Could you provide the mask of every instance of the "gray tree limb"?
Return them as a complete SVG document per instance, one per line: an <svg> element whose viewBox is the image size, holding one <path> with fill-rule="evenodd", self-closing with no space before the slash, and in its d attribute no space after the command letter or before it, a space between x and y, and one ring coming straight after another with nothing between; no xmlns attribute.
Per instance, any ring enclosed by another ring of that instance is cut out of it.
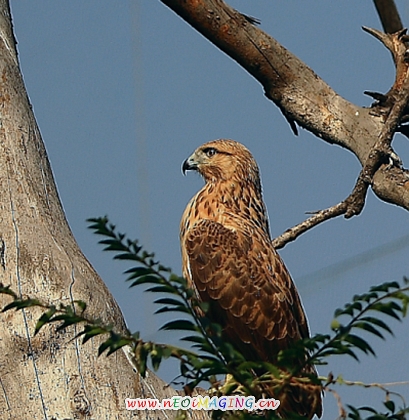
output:
<svg viewBox="0 0 409 420"><path fill-rule="evenodd" d="M379 198L409 210L409 172L401 167L399 157L394 153L391 145L394 135L407 113L406 107L409 95L408 82L408 63L406 55L406 38L404 33L379 36L379 32L368 30L371 34L377 37L392 52L397 70L395 83L387 94L383 95L370 92L383 100L377 100L371 108L360 107L342 98L304 63L270 36L250 22L240 13L221 0L160 0L224 52L237 62L262 84L266 96L276 104L294 127L295 123L309 131L328 143L335 144L352 152L361 163L362 169L352 193L340 203L313 216L302 224L291 229L285 234L274 241L274 246L281 247L315 225L331 218L342 214L348 217L359 214L364 206L367 190L369 185Z"/></svg>

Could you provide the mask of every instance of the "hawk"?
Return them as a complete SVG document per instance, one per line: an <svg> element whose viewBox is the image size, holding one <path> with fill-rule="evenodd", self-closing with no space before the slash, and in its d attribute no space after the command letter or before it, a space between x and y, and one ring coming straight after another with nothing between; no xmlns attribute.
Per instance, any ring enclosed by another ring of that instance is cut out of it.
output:
<svg viewBox="0 0 409 420"><path fill-rule="evenodd" d="M263 200L261 183L258 166L250 151L243 145L233 140L220 139L206 143L196 149L192 155L184 161L182 168L184 174L190 170L197 171L204 179L205 185L189 202L182 217L180 231L183 275L195 291L199 300L209 302L210 308L207 315L223 327L223 336L244 354L248 360L275 362L278 352L289 347L296 341L309 336L309 327L298 292L284 263L272 245L266 208ZM320 418L322 413L321 392L316 386L308 391L291 387L291 393L280 405L281 413L292 412L310 419L316 414ZM317 375L314 366L306 366L303 372Z"/></svg>

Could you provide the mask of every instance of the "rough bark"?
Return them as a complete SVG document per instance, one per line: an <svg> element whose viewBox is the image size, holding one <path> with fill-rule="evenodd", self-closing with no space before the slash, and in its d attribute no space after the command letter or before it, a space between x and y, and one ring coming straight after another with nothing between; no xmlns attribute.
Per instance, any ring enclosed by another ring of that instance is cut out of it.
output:
<svg viewBox="0 0 409 420"><path fill-rule="evenodd" d="M87 314L93 318L101 317L105 322L113 324L120 333L126 326L118 305L102 281L81 252L69 228L59 199L46 153L24 86L17 57L16 45L12 29L8 0L0 0L0 282L10 286L22 296L34 297L51 304L66 303L82 300L88 303ZM96 357L100 339L92 339L84 345L74 338L77 330L73 327L57 334L55 326L47 326L34 338L34 327L41 310L10 311L1 314L0 333L0 419L114 419L148 417L146 412L126 412L124 398L150 397L165 398L175 394L171 388L164 389L165 384L150 372L145 380L134 372L123 352L119 351L109 357ZM169 418L172 412L153 412L154 418ZM6 296L0 295L0 308L11 301ZM196 419L204 413L196 412Z"/></svg>
<svg viewBox="0 0 409 420"><path fill-rule="evenodd" d="M399 158L393 152L391 144L395 131L409 133L408 127L399 127L407 116L407 105L409 96L407 38L403 32L381 37L377 31L367 30L391 50L397 68L396 81L386 95L367 92L377 100L371 108L364 108L347 101L339 95L298 58L282 46L277 41L254 25L244 16L221 0L160 0L228 55L235 60L263 85L266 96L279 107L296 132L296 124L308 130L323 140L347 149L357 157L362 166L362 171L350 196L340 203L313 216L298 229L294 229L287 237L273 243L277 247L281 246L322 221L342 214L348 217L359 214L364 205L367 190L370 185L376 195L384 201L395 204L409 210L409 172L401 167ZM390 30L398 15L395 8L393 16L384 17L383 21ZM382 18L384 8L378 1Z"/></svg>

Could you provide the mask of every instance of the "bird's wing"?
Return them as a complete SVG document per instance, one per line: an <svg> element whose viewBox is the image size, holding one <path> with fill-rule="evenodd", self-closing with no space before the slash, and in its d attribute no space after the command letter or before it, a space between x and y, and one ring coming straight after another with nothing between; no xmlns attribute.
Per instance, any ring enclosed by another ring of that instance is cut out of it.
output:
<svg viewBox="0 0 409 420"><path fill-rule="evenodd" d="M252 345L263 359L270 359L265 353L273 350L266 348L266 342L274 343L274 352L287 347L291 342L309 335L307 323L297 292L289 274L281 259L268 241L261 241L257 234L250 236L231 229L211 220L200 220L186 233L184 242L189 266L189 274L202 300L214 302L217 319L225 329L228 335Z"/></svg>

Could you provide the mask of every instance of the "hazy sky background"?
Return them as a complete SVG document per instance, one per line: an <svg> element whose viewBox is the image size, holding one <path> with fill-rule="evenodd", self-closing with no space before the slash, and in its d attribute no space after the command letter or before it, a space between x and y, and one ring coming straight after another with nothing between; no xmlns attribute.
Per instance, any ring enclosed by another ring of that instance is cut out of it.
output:
<svg viewBox="0 0 409 420"><path fill-rule="evenodd" d="M96 237L87 229L86 218L107 215L113 223L156 253L159 260L180 274L179 221L185 205L202 185L202 180L193 173L183 178L180 168L182 161L199 145L208 140L225 137L244 142L253 153L261 169L265 196L273 237L303 220L306 212L329 207L344 199L353 188L360 166L356 158L346 150L325 143L302 129L296 138L279 110L264 97L261 86L234 62L197 33L158 0L132 1L87 0L55 1L14 0L11 5L21 64L26 85L49 156L66 214L78 243L117 299L132 330L140 330L146 339L175 340L170 334L156 333L165 320L153 314L152 296L139 289L129 290L121 272L128 267L112 260L110 254L102 253ZM327 333L335 309L350 300L354 294L365 292L372 285L409 276L408 252L409 248L408 212L379 201L370 190L365 209L360 216L349 220L338 218L317 227L280 251L299 289L313 332ZM262 19L261 27L303 60L341 95L358 105L370 106L370 99L362 94L364 90L386 92L393 82L394 68L389 52L376 40L361 30L362 25L382 29L371 1L230 0L230 4L242 12ZM378 357L362 357L361 364L343 357L330 359L330 364L319 369L321 374L343 374L345 379L369 382L409 381L408 323L391 322L396 338L388 337L387 341L371 340ZM383 399L382 391L340 387L338 391L343 402L359 406L373 404ZM409 159L409 141L398 134L393 145L407 167ZM324 419L335 419L338 415L333 395L326 395ZM404 24L409 25L409 6L405 0L396 1ZM176 373L175 367L166 363L159 374L170 381ZM409 388L407 384L397 389L409 400Z"/></svg>

